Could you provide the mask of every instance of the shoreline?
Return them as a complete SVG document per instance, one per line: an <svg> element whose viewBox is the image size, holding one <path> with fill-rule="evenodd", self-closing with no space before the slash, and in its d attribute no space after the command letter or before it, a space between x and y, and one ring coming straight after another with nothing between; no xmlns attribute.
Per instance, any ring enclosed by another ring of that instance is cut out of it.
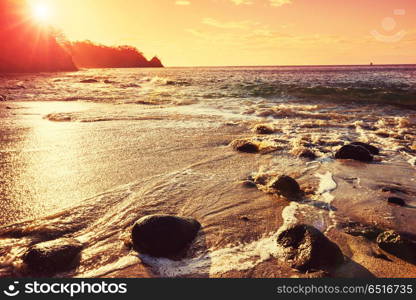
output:
<svg viewBox="0 0 416 300"><path fill-rule="evenodd" d="M30 169L54 174L61 187L55 195L62 195L71 191L75 185L81 190L90 191L90 196L82 196L66 195L70 202L68 208L54 215L0 229L2 253L14 256L12 271L18 273L24 270L18 258L32 241L67 236L75 237L85 244L79 269L59 276L160 277L173 275L183 277L297 277L320 276L300 273L290 268L288 263L280 260L274 236L289 217L316 226L341 248L347 259L346 263L331 273L332 277L415 277L416 267L398 258L383 252L385 259L376 258L381 252L373 242L347 234L339 225L349 222L379 226L385 230L390 229L411 232L416 222L412 209L388 205L382 187L399 186L406 191L406 199L411 204L416 191L413 187L416 169L401 158L399 152L382 151L381 160L371 164L320 159L311 165L308 159L295 157L291 152L298 143L318 130L322 146L310 146L313 151L320 149L322 158L329 156L339 143L345 143L341 136L352 138L372 133L361 123L350 129L341 118L335 126L329 121L319 121L317 127L311 125L318 114L313 106L294 104L297 109L284 111L284 119L267 119L284 130L270 135L260 135L252 131L253 126L260 123L258 118L237 118L233 120L211 115L204 110L198 113L198 105L178 107L174 108L72 102L53 103L47 102L15 102L8 105L27 106L7 113L18 113L10 119L18 120L27 131L10 133L27 146L28 137L40 158L45 150L50 163L32 157ZM178 262L139 257L124 245L132 224L142 216L150 213L163 213L195 217L204 226L184 260ZM266 174L277 176L284 173L298 179L302 189L315 193L299 204L242 184L252 174ZM229 146L233 140L258 138L268 150L263 154L239 153ZM60 122L51 121L44 116L66 107L65 118ZM335 127L344 123L338 143L334 143L335 136L324 137ZM335 210L329 212L314 205L329 198ZM328 188L321 184L329 173L337 187ZM35 127L47 136L32 140ZM84 151L71 153L70 144L76 144ZM283 111L264 109L264 116ZM275 139L287 139L290 144L276 144ZM380 137L375 142L389 145L386 138ZM74 185L65 186L58 175ZM51 151L62 155L51 160ZM84 184L68 178L84 178ZM39 140L46 144L46 149L39 147ZM55 143L49 144L48 136ZM36 161L40 168L33 168Z"/></svg>

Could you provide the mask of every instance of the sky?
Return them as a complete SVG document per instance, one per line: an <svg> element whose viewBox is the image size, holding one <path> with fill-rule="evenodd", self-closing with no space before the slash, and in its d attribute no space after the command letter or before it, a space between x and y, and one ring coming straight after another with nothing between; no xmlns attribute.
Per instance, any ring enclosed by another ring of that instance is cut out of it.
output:
<svg viewBox="0 0 416 300"><path fill-rule="evenodd" d="M62 30L69 40L89 40L107 45L133 45L150 58L156 54L166 66L241 66L264 65L326 65L349 64L393 64L416 63L416 0L29 0L35 14L40 14L39 20L52 25Z"/></svg>

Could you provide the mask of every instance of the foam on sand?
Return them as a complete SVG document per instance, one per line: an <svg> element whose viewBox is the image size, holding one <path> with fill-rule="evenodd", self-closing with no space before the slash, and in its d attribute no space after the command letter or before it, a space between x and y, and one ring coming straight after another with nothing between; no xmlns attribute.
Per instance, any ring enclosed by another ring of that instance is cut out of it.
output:
<svg viewBox="0 0 416 300"><path fill-rule="evenodd" d="M328 172L325 174L317 174L316 176L320 179L320 183L319 188L317 193L322 196L325 202L329 204L333 201L335 197L330 193L335 190L337 187L337 183L334 181L332 173Z"/></svg>
<svg viewBox="0 0 416 300"><path fill-rule="evenodd" d="M174 277L199 274L202 275L213 275L220 274L235 270L240 271L251 269L257 265L272 258L277 258L282 253L277 244L277 232L264 237L256 241L246 244L241 244L211 251L204 255L199 257L177 261L161 258L156 258L145 255L141 256L141 260L146 264L151 266L163 277Z"/></svg>

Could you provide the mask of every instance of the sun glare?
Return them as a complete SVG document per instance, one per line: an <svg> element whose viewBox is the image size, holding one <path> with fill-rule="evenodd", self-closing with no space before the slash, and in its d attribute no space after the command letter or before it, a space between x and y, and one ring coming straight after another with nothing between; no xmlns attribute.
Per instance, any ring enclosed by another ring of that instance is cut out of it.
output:
<svg viewBox="0 0 416 300"><path fill-rule="evenodd" d="M51 13L50 9L47 5L43 4L36 4L33 8L33 14L35 19L40 22L44 23L48 21L51 15Z"/></svg>

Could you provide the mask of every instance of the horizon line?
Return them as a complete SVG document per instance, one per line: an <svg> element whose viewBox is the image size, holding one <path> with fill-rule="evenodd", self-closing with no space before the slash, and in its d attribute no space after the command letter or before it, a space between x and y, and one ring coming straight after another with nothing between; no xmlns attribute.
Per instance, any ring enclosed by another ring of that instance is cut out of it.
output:
<svg viewBox="0 0 416 300"><path fill-rule="evenodd" d="M294 65L206 65L184 66L165 66L165 68L204 68L204 67L208 68L212 68L239 67L346 67L351 66L349 67L358 66L367 66L371 67L384 66L416 66L416 62L414 63L403 63L399 64L395 63L377 64L375 63L371 65L372 64L318 64L306 65L308 64Z"/></svg>

